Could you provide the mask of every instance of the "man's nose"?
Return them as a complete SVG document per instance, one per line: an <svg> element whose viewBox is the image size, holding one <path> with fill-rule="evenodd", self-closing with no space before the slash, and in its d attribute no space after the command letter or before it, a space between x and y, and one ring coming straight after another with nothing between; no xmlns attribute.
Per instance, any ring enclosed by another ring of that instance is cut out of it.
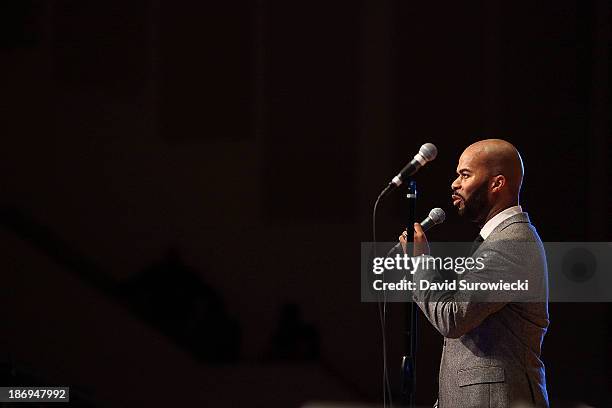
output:
<svg viewBox="0 0 612 408"><path fill-rule="evenodd" d="M454 191L458 189L459 189L460 185L459 181L459 177L458 177L452 182L451 187L451 189Z"/></svg>

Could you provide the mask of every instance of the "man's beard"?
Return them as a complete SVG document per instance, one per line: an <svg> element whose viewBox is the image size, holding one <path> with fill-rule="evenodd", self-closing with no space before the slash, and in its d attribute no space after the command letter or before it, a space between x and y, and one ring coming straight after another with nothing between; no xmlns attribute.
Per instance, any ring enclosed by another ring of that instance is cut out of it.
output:
<svg viewBox="0 0 612 408"><path fill-rule="evenodd" d="M459 208L458 212L460 216L466 216L470 221L478 223L485 219L489 208L487 197L488 187L487 189L488 184L485 180L471 195L469 199L465 199L463 208Z"/></svg>

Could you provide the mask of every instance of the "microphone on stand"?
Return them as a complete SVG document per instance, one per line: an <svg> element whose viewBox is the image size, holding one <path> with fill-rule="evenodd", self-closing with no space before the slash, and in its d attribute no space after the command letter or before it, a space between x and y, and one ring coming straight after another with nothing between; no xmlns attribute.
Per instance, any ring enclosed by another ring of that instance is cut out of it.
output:
<svg viewBox="0 0 612 408"><path fill-rule="evenodd" d="M427 163L435 159L437 155L437 149L435 145L431 143L424 143L421 147L418 153L414 157L392 180L379 196L380 199L392 190L400 186L406 179L414 174L423 166Z"/></svg>

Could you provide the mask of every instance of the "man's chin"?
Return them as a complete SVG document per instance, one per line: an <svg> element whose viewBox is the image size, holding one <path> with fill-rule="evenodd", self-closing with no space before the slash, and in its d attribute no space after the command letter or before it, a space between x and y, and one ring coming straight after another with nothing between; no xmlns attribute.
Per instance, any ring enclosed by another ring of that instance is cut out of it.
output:
<svg viewBox="0 0 612 408"><path fill-rule="evenodd" d="M469 221L472 222L478 222L479 216L471 211L471 209L467 208L464 206L457 208L458 214L460 217L465 218Z"/></svg>

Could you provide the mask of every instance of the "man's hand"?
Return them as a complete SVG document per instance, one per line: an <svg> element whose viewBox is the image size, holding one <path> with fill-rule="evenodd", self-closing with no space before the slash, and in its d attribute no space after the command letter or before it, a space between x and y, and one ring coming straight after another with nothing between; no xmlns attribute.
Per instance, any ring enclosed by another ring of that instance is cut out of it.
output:
<svg viewBox="0 0 612 408"><path fill-rule="evenodd" d="M407 253L407 231L405 231L399 236L399 240L404 254L406 255Z"/></svg>
<svg viewBox="0 0 612 408"><path fill-rule="evenodd" d="M414 241L414 250L413 256L428 255L430 254L430 250L425 232L424 232L420 223L414 223L414 233L413 237Z"/></svg>
<svg viewBox="0 0 612 408"><path fill-rule="evenodd" d="M414 245L413 256L419 256L424 254L429 255L430 251L428 243L427 238L420 224L415 222L414 227L414 232L413 239ZM407 231L405 231L399 236L399 240L403 250L403 254L407 254Z"/></svg>

